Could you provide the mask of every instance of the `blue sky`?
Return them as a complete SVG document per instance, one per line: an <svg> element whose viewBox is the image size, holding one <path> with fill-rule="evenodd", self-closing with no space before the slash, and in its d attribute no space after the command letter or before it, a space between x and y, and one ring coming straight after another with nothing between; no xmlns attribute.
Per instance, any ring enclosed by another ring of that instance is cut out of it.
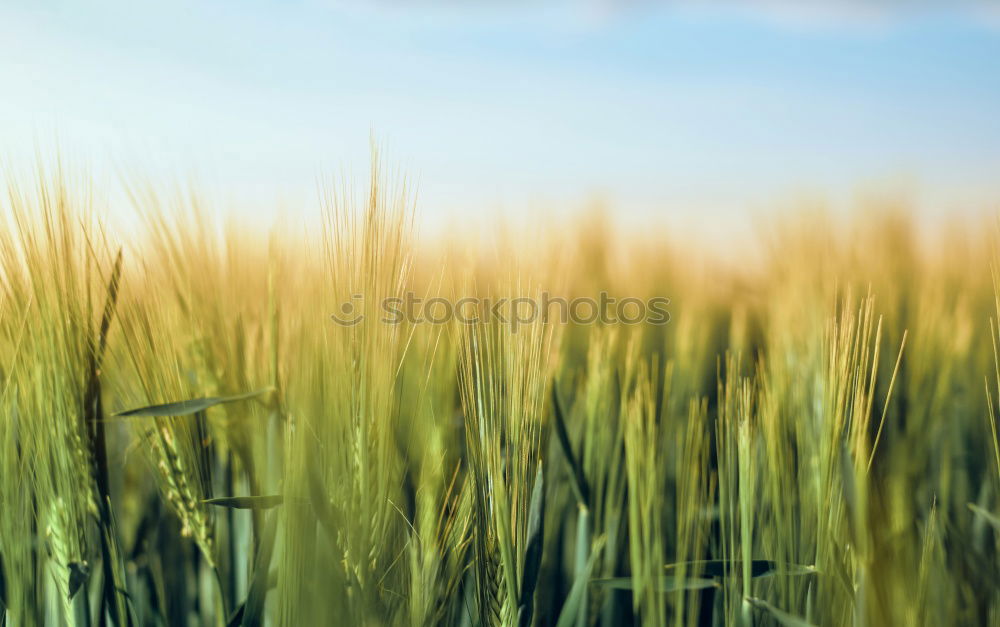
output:
<svg viewBox="0 0 1000 627"><path fill-rule="evenodd" d="M710 3L709 8L636 4L614 9L602 4L516 4L507 7L383 3L374 8L331 2L0 2L0 152L13 161L57 140L67 157L110 172L139 171L156 178L196 176L214 194L248 213L311 202L319 174L364 172L371 131L388 147L387 158L419 183L421 212L464 220L479 211L529 211L542 205L578 206L595 194L608 199L625 217L725 221L802 189L836 198L870 184L910 189L923 206L939 213L981 210L1000 198L1000 21L972 3L960 11L930 6L873 13L852 5L820 3L810 14L775 3Z"/></svg>

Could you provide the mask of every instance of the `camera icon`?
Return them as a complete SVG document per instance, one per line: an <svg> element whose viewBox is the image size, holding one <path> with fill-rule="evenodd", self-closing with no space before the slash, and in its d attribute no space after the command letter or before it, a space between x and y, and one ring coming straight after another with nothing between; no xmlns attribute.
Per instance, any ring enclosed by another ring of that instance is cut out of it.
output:
<svg viewBox="0 0 1000 627"><path fill-rule="evenodd" d="M361 306L355 304L355 302L362 301L364 297L360 294L354 294L349 301L343 302L340 306L340 312L331 314L330 317L335 323L341 326L350 327L354 326L363 321L364 317Z"/></svg>

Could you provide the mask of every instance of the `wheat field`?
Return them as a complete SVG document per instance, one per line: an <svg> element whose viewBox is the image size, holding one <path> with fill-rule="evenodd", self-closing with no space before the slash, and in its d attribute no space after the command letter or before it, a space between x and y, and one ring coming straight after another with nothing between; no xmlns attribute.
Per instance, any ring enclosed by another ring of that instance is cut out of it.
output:
<svg viewBox="0 0 1000 627"><path fill-rule="evenodd" d="M923 238L907 208L871 206L847 222L804 209L774 220L762 231L753 262L725 259L660 231L633 237L614 230L606 213L580 214L567 223L500 232L491 242L454 237L429 244L414 237L415 196L375 162L369 179L323 185L320 216L313 225L278 225L266 235L218 219L197 196L138 184L127 188L143 227L120 233L103 221L100 190L56 167L6 179L0 257L0 591L3 625L685 625L1000 625L1000 488L997 225L965 221ZM554 316L382 321L385 299L536 298L543 294L564 297L666 298L668 315L653 322L567 320Z"/></svg>

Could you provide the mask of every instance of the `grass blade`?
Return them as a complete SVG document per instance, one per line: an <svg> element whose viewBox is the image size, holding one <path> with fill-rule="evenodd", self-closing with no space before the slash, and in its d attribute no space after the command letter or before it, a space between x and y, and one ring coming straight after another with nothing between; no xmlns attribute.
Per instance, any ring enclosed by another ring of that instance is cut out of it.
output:
<svg viewBox="0 0 1000 627"><path fill-rule="evenodd" d="M968 503L967 505L972 512L990 524L998 531L1000 531L1000 518L979 506L973 503Z"/></svg>
<svg viewBox="0 0 1000 627"><path fill-rule="evenodd" d="M772 560L759 559L750 561L750 574L752 578L766 577L781 574L789 576L797 576L813 574L818 572L813 565L780 564ZM724 578L728 572L732 572L734 566L723 560L702 560L681 563L667 564L664 569L670 570L684 566L690 571L700 572L703 577Z"/></svg>
<svg viewBox="0 0 1000 627"><path fill-rule="evenodd" d="M553 382L552 389L552 400L554 409L555 427L558 441L564 457L570 468L571 485L579 503L584 506L590 507L589 489L583 469L574 454L569 437L557 383Z"/></svg>
<svg viewBox="0 0 1000 627"><path fill-rule="evenodd" d="M261 496L229 497L219 497L202 500L202 503L235 509L254 510L261 510L270 509L278 506L283 503L283 495L263 495Z"/></svg>
<svg viewBox="0 0 1000 627"><path fill-rule="evenodd" d="M662 576L656 580L654 589L661 592L675 592L681 590L697 590L721 587L715 579L695 578L679 578L671 576ZM622 590L633 590L633 581L631 577L616 577L595 579L590 582L594 585L607 589Z"/></svg>
<svg viewBox="0 0 1000 627"><path fill-rule="evenodd" d="M531 624L534 602L534 594L541 565L544 535L545 494L542 463L539 462L530 503L527 532L527 542L519 605L519 623L523 627Z"/></svg>
<svg viewBox="0 0 1000 627"><path fill-rule="evenodd" d="M191 415L205 410L216 405L254 398L268 392L271 388L263 388L252 392L222 397L209 397L154 405L122 411L112 415L118 417L175 417Z"/></svg>
<svg viewBox="0 0 1000 627"><path fill-rule="evenodd" d="M586 623L587 597L587 585L593 565L592 561L593 555L588 553L590 548L590 510L585 506L580 506L578 510L576 552L574 560L575 568L575 581L583 581L579 610L576 623L577 627L585 627Z"/></svg>
<svg viewBox="0 0 1000 627"><path fill-rule="evenodd" d="M761 599L757 598L746 598L751 605L768 613L777 622L785 627L815 627L813 624L799 617L784 611Z"/></svg>
<svg viewBox="0 0 1000 627"><path fill-rule="evenodd" d="M604 543L604 538L599 538L595 543L586 564L579 570L560 612L556 627L569 627L580 624L581 619L586 621L587 590L591 575Z"/></svg>
<svg viewBox="0 0 1000 627"><path fill-rule="evenodd" d="M269 570L274 546L278 518L277 514L271 514L265 524L258 553L256 558L252 577L244 608L244 612L241 624L244 627L259 627L263 622L264 605L268 591Z"/></svg>

